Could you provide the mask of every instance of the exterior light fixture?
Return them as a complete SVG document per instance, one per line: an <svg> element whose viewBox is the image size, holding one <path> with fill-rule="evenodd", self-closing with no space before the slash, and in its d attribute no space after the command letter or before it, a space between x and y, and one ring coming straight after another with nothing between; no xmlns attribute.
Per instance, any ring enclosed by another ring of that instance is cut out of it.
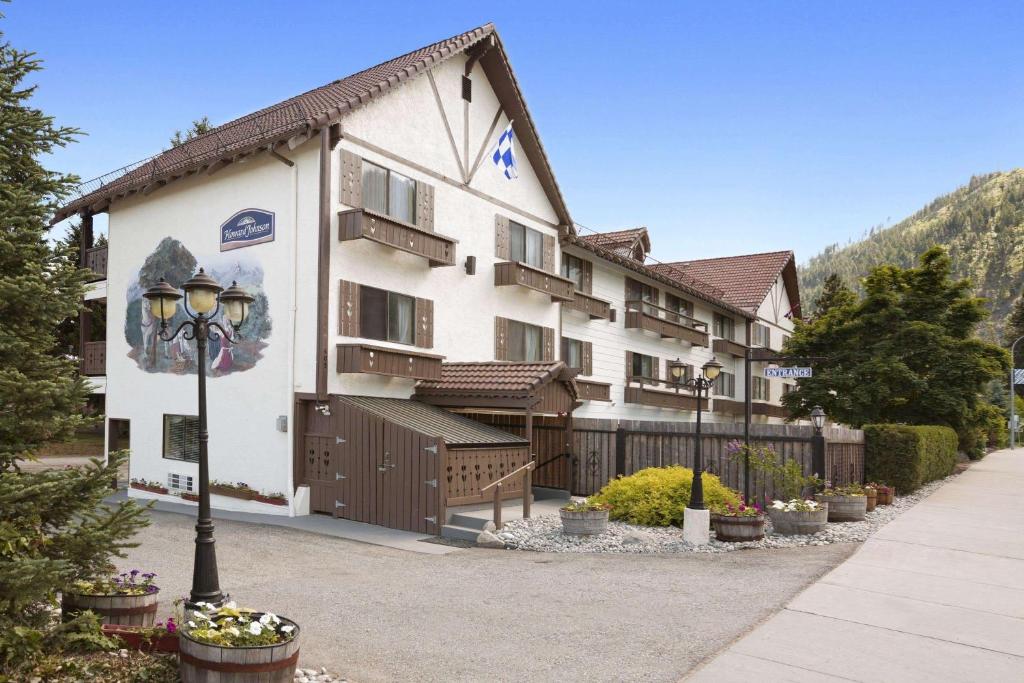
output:
<svg viewBox="0 0 1024 683"><path fill-rule="evenodd" d="M810 418L816 434L821 434L826 420L826 414L820 405L813 408L810 414Z"/></svg>

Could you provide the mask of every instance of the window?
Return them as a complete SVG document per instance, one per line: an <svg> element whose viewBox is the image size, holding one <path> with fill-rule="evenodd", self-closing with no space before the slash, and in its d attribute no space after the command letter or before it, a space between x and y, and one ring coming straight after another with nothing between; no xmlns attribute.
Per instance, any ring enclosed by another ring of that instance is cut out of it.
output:
<svg viewBox="0 0 1024 683"><path fill-rule="evenodd" d="M770 339L771 341L770 329L768 326L758 323L752 323L752 345L766 348L770 348Z"/></svg>
<svg viewBox="0 0 1024 683"><path fill-rule="evenodd" d="M584 369L583 348L583 341L562 337L562 359L570 369Z"/></svg>
<svg viewBox="0 0 1024 683"><path fill-rule="evenodd" d="M791 335L782 334L782 343L781 348L784 350L791 337Z"/></svg>
<svg viewBox="0 0 1024 683"><path fill-rule="evenodd" d="M763 377L752 377L752 389L751 400L769 401L771 400L770 393L770 384L768 379Z"/></svg>
<svg viewBox="0 0 1024 683"><path fill-rule="evenodd" d="M712 388L713 395L718 396L735 397L735 374L725 372L721 372L715 381Z"/></svg>
<svg viewBox="0 0 1024 683"><path fill-rule="evenodd" d="M642 354L632 353L632 377L648 378L652 379L656 378L656 374L657 361L654 357Z"/></svg>
<svg viewBox="0 0 1024 683"><path fill-rule="evenodd" d="M626 281L626 298L627 302L634 301L642 301L657 306L659 302L658 293L657 289L649 285L627 278ZM656 311L647 311L645 306L641 309L654 315L658 315Z"/></svg>
<svg viewBox="0 0 1024 683"><path fill-rule="evenodd" d="M693 303L669 293L665 294L665 308L681 316L688 318L692 318L693 314ZM669 314L667 318L674 322L679 322L680 318L676 315Z"/></svg>
<svg viewBox="0 0 1024 683"><path fill-rule="evenodd" d="M537 268L543 268L543 235L538 231L509 220L510 250L510 260L524 263Z"/></svg>
<svg viewBox="0 0 1024 683"><path fill-rule="evenodd" d="M577 291L585 291L584 284L584 261L578 257L563 253L562 256L562 276L567 278L573 281Z"/></svg>
<svg viewBox="0 0 1024 683"><path fill-rule="evenodd" d="M416 182L408 177L364 160L362 164L362 185L363 207L411 224L415 224Z"/></svg>
<svg viewBox="0 0 1024 683"><path fill-rule="evenodd" d="M508 350L507 360L518 361L542 361L542 327L512 320L508 320Z"/></svg>
<svg viewBox="0 0 1024 683"><path fill-rule="evenodd" d="M199 462L198 420L197 416L174 415L164 414L163 419L163 458L191 462Z"/></svg>
<svg viewBox="0 0 1024 683"><path fill-rule="evenodd" d="M735 328L734 319L715 313L713 323L713 334L717 337L728 340L734 340Z"/></svg>
<svg viewBox="0 0 1024 683"><path fill-rule="evenodd" d="M361 334L364 338L410 344L414 344L414 333L415 301L413 297L366 286L360 286L360 324Z"/></svg>
<svg viewBox="0 0 1024 683"><path fill-rule="evenodd" d="M782 395L785 396L791 392L795 389L795 385L789 384L782 384Z"/></svg>

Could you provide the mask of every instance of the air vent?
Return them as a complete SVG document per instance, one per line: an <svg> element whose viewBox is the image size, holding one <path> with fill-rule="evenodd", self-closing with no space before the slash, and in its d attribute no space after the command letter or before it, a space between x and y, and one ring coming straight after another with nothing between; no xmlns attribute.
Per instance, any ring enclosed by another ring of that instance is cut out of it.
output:
<svg viewBox="0 0 1024 683"><path fill-rule="evenodd" d="M193 492L193 476L180 473L169 472L168 475L168 489L175 491Z"/></svg>

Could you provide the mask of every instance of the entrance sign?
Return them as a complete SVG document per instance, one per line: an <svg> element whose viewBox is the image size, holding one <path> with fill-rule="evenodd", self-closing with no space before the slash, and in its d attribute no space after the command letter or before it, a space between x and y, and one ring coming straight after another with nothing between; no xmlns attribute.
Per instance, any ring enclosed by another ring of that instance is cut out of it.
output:
<svg viewBox="0 0 1024 683"><path fill-rule="evenodd" d="M220 248L221 252L272 241L275 237L275 216L273 212L257 209L245 209L235 214L220 226Z"/></svg>
<svg viewBox="0 0 1024 683"><path fill-rule="evenodd" d="M1024 369L1014 369L1013 374L1014 380L1014 384L1019 385L1024 384Z"/></svg>
<svg viewBox="0 0 1024 683"><path fill-rule="evenodd" d="M763 374L765 378L785 378L789 379L796 378L807 378L812 377L812 367L767 367L763 369Z"/></svg>

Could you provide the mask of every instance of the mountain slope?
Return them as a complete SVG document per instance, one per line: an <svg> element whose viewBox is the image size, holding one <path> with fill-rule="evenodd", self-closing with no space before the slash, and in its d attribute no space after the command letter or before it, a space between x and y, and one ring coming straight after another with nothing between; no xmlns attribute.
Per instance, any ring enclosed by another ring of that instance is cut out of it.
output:
<svg viewBox="0 0 1024 683"><path fill-rule="evenodd" d="M977 294L988 298L993 315L981 333L994 340L1001 331L1002 322L1024 285L1024 169L972 177L967 185L935 200L912 216L889 228L875 229L864 239L844 247L831 246L799 268L806 314L813 312L813 304L825 279L832 273L839 273L852 287L875 265L890 263L905 267L915 264L919 255L934 244L945 245L951 254L955 276L972 279Z"/></svg>

